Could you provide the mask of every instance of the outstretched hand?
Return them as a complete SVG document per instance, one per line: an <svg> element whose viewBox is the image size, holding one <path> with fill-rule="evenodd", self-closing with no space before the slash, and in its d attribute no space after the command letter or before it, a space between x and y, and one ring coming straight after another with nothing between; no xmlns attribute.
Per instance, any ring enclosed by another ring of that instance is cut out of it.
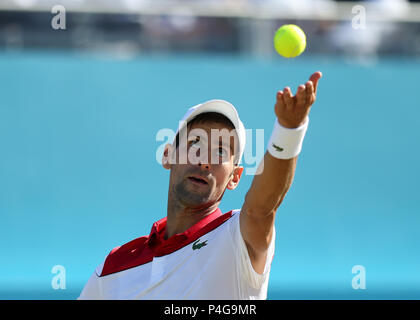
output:
<svg viewBox="0 0 420 320"><path fill-rule="evenodd" d="M285 87L283 91L278 91L276 97L275 111L279 124L287 128L297 128L303 124L310 111L310 108L316 99L318 81L322 76L322 72L318 71L311 75L310 79L306 83L299 86L294 97L289 87Z"/></svg>

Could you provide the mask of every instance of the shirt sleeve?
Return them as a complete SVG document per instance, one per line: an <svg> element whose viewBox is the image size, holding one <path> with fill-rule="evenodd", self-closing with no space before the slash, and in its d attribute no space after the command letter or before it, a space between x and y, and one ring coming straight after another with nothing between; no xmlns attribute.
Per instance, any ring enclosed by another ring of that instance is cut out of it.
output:
<svg viewBox="0 0 420 320"><path fill-rule="evenodd" d="M235 210L234 216L231 219L231 233L232 235L234 248L237 260L237 267L239 276L246 286L241 288L242 291L249 287L253 291L258 290L255 292L265 291L267 290L269 274L270 273L271 263L274 256L275 246L275 229L273 230L273 234L267 253L264 270L262 274L257 273L253 268L246 245L240 230L240 210Z"/></svg>

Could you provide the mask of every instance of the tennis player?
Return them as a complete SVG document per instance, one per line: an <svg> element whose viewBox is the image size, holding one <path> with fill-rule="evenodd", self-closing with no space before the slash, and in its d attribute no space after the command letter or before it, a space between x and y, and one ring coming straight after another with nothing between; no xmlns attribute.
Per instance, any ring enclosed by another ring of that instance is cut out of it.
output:
<svg viewBox="0 0 420 320"><path fill-rule="evenodd" d="M274 127L261 165L263 169L255 176L241 208L222 213L219 206L226 189L232 190L236 188L241 178L243 168L240 163L245 146L245 129L233 105L223 100L211 100L190 108L185 115L173 143L165 146L162 162L164 168L170 170L167 215L153 224L150 234L136 239L112 250L101 264L95 270L82 291L79 299L248 299L266 299L270 268L274 254L275 232L274 224L276 211L282 202L293 181L297 160L309 122L309 111L316 99L317 85L323 73L315 72L306 83L299 86L294 96L289 87L277 92L274 111L276 116Z"/></svg>

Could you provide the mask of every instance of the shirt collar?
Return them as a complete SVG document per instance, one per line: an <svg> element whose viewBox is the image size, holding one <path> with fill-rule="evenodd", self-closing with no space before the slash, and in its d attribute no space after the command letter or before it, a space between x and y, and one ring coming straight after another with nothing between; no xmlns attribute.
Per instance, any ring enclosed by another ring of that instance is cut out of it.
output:
<svg viewBox="0 0 420 320"><path fill-rule="evenodd" d="M149 247L154 251L161 251L162 248L166 250L177 247L188 241L188 239L192 238L198 231L211 222L217 218L222 215L221 210L218 208L206 216L188 229L182 233L176 234L165 240L164 238L167 222L167 217L161 219L153 223L150 234L149 233L148 243Z"/></svg>

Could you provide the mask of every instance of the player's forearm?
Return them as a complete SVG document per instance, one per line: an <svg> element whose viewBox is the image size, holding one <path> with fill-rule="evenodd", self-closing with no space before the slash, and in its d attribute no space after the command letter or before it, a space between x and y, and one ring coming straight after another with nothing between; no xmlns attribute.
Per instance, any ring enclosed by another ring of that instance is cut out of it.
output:
<svg viewBox="0 0 420 320"><path fill-rule="evenodd" d="M290 88L286 87L283 91L278 91L276 95L275 114L277 118L267 149L262 165L264 166L260 174L255 176L251 186L247 194L241 211L240 222L241 233L246 244L253 267L258 272L263 272L266 261L267 251L272 239L274 228L275 213L285 197L292 183L294 177L298 156L301 150L303 140L308 124L310 107L315 102L317 84L322 75L321 72L315 72L305 84L299 86L296 95L292 95Z"/></svg>
<svg viewBox="0 0 420 320"><path fill-rule="evenodd" d="M273 157L270 153L266 152L263 160L260 164L263 168L262 172L254 177L252 184L246 195L243 207L246 210L247 214L256 217L265 217L269 215L274 214L280 205L293 182L297 161L297 157L290 159L278 159Z"/></svg>
<svg viewBox="0 0 420 320"><path fill-rule="evenodd" d="M277 119L268 145L268 149L260 166L264 166L261 174L255 176L251 187L246 196L244 204L242 208L246 215L256 217L266 217L274 214L284 198L292 183L295 171L297 161L297 157L301 149L303 140L308 124L309 119L308 116L311 105L315 102L317 85L319 80L322 76L322 72L315 72L310 79L305 85L300 85L295 96L293 96L289 87L277 92L276 97L275 112ZM270 226L272 220L266 223Z"/></svg>

